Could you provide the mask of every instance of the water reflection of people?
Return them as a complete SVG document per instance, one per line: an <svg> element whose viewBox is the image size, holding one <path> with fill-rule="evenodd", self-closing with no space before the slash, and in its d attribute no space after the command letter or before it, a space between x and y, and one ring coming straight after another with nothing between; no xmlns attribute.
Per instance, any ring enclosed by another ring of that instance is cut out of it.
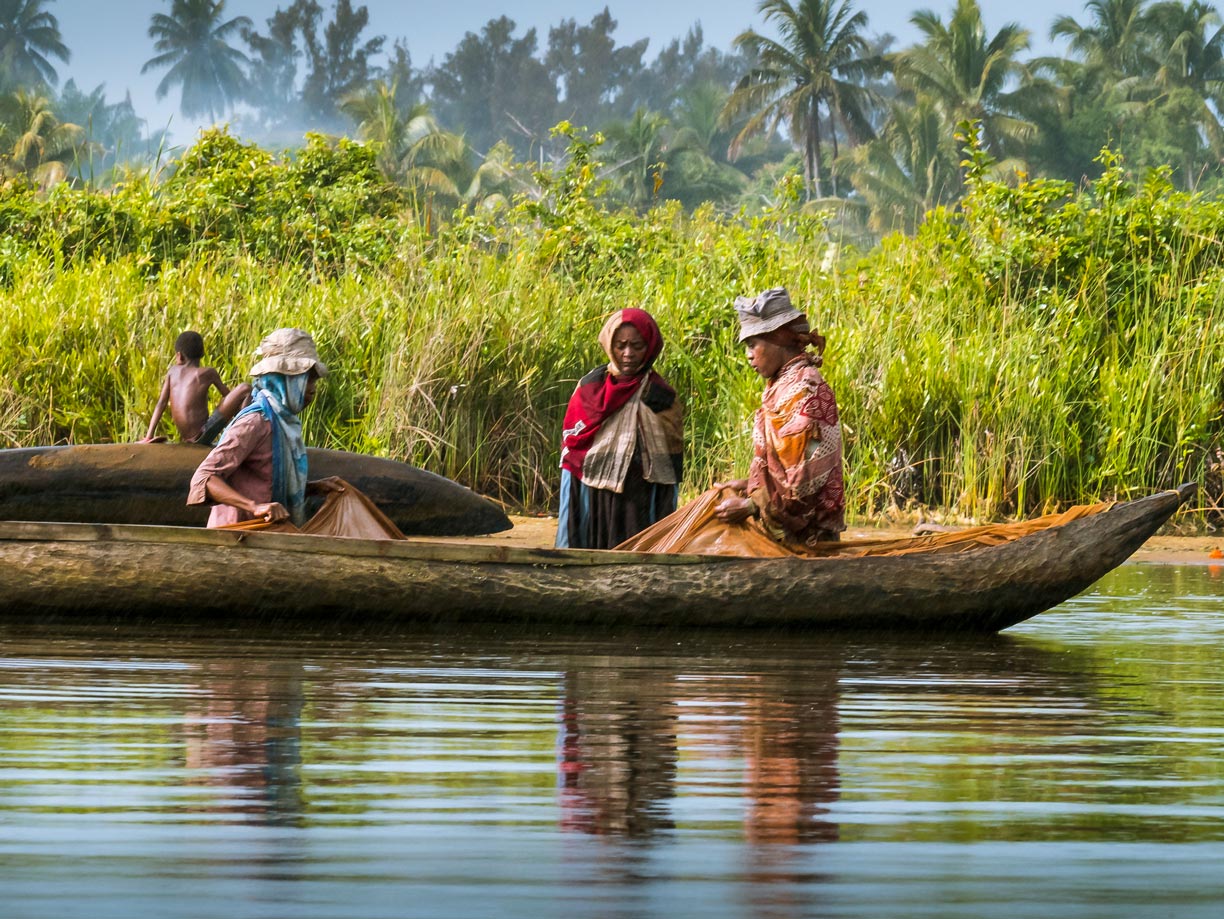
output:
<svg viewBox="0 0 1224 919"><path fill-rule="evenodd" d="M301 783L300 718L303 701L300 661L246 659L213 659L201 666L202 700L184 719L185 764L191 775L188 780L212 786L230 787L246 793L225 797L212 809L262 815L272 823L295 823L300 817L302 804Z"/></svg>
<svg viewBox="0 0 1224 919"><path fill-rule="evenodd" d="M698 680L681 680L661 670L604 667L566 673L559 748L560 794L563 828L603 835L649 836L659 830L675 828L670 804L674 798L680 745L678 715L682 706L702 712L703 717L687 724L683 744L705 759L726 758L743 764L744 834L749 842L812 842L837 840L840 828L829 816L829 806L839 796L837 690L837 671L804 671L801 681L791 672L725 676L705 674Z"/></svg>
<svg viewBox="0 0 1224 919"><path fill-rule="evenodd" d="M634 838L651 836L657 831L674 827L669 805L675 794L677 747L676 706L671 697L674 691L673 677L660 671L607 668L566 673L565 679L560 742L560 796L562 828L599 835L622 835Z"/></svg>
<svg viewBox="0 0 1224 919"><path fill-rule="evenodd" d="M828 806L839 797L838 730L835 678L824 680L813 674L814 679L797 683L761 677L756 691L746 700L744 733L745 749L746 838L752 842L812 842L835 841L839 836L839 825L828 817Z"/></svg>

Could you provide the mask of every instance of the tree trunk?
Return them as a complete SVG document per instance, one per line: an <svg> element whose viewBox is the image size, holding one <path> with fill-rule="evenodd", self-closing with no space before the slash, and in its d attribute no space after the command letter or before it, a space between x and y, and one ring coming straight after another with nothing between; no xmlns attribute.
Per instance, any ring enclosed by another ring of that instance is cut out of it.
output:
<svg viewBox="0 0 1224 919"><path fill-rule="evenodd" d="M830 165L830 181L832 193L834 197L838 197L838 192L836 176L834 165L839 155L838 144L836 134L837 126L835 110L831 104L830 109L830 132L832 148L832 159Z"/></svg>
<svg viewBox="0 0 1224 919"><path fill-rule="evenodd" d="M821 158L821 142L818 105L813 104L809 113L806 133L807 137L807 154L811 179L811 186L815 188L815 193L818 198L823 196Z"/></svg>

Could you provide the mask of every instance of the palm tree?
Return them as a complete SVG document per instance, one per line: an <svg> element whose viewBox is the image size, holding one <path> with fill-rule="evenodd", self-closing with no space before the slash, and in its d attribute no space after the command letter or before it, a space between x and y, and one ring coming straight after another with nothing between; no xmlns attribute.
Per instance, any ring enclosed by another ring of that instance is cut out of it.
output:
<svg viewBox="0 0 1224 919"><path fill-rule="evenodd" d="M1224 96L1224 33L1215 10L1198 0L1149 4L1146 0L1093 0L1085 5L1089 17L1084 25L1065 15L1054 21L1050 36L1069 39L1070 60L1040 62L1063 83L1065 99L1056 130L1065 130L1064 138L1055 138L1056 149L1080 148L1082 159L1091 159L1106 144L1125 152L1129 163L1139 169L1176 163L1180 180L1193 187L1201 171L1224 161L1224 129L1218 115Z"/></svg>
<svg viewBox="0 0 1224 919"><path fill-rule="evenodd" d="M1095 95L1122 82L1145 76L1153 70L1147 42L1147 0L1090 0L1083 6L1090 15L1090 23L1084 26L1069 16L1058 17L1050 27L1050 38L1067 38L1069 51L1082 63L1083 73L1079 85L1080 90Z"/></svg>
<svg viewBox="0 0 1224 919"><path fill-rule="evenodd" d="M932 10L919 11L910 20L925 37L921 43L896 55L897 83L918 94L930 97L938 106L949 125L966 120L981 123L983 143L993 156L1002 159L1012 147L1034 137L1035 125L1017 115L1030 75L1016 57L1029 46L1029 33L1014 23L1005 24L994 36L987 36L977 0L957 0L956 8L946 25Z"/></svg>
<svg viewBox="0 0 1224 919"><path fill-rule="evenodd" d="M467 179L461 198L464 206L470 210L504 205L509 202L512 191L521 186L520 167L516 162L513 148L506 141L500 141L489 150Z"/></svg>
<svg viewBox="0 0 1224 919"><path fill-rule="evenodd" d="M449 166L453 171L454 161L465 157L463 139L443 131L431 113L427 102L416 103L406 111L402 110L397 101L398 83L388 85L380 80L369 85L366 89L343 98L339 105L340 111L355 123L358 137L379 144L379 166L388 179L457 200L460 196L459 186L447 174Z"/></svg>
<svg viewBox="0 0 1224 919"><path fill-rule="evenodd" d="M937 206L952 203L960 197L962 184L959 169L960 156L951 132L931 99L922 96L915 104L895 103L889 119L877 138L858 147L836 164L838 172L846 176L869 206L869 228L879 232L915 229L926 213Z"/></svg>
<svg viewBox="0 0 1224 919"><path fill-rule="evenodd" d="M740 193L748 180L744 171L727 163L727 147L733 130L724 124L721 117L729 92L721 85L711 81L701 81L685 89L673 104L672 132L661 194L664 198L679 200L689 210L704 202L729 203ZM738 163L753 158L741 151Z"/></svg>
<svg viewBox="0 0 1224 919"><path fill-rule="evenodd" d="M157 99L164 98L174 84L181 87L180 111L188 117L205 116L215 119L241 99L246 91L247 79L242 68L249 62L245 55L228 44L228 39L251 27L251 20L243 15L223 22L225 0L172 0L170 15L154 14L147 35L155 40L154 47L159 54L143 64L142 73L155 68L170 67L156 89Z"/></svg>
<svg viewBox="0 0 1224 919"><path fill-rule="evenodd" d="M478 165L464 137L442 130L425 102L416 103L404 111L397 100L398 83L373 82L364 90L345 97L339 104L340 111L355 123L358 137L379 145L379 167L387 178L410 189L427 208L439 204L449 207L473 207L502 199L513 172L512 150L505 144L495 145Z"/></svg>
<svg viewBox="0 0 1224 919"><path fill-rule="evenodd" d="M1183 147L1185 180L1193 185L1197 168L1195 162L1205 151L1217 165L1224 156L1224 130L1217 114L1219 104L1224 97L1224 30L1215 9L1195 0L1187 4L1168 2L1152 6L1147 19L1155 45L1153 54L1158 65L1151 84L1157 94L1149 104L1149 109L1162 111L1172 123L1191 127Z"/></svg>
<svg viewBox="0 0 1224 919"><path fill-rule="evenodd" d="M802 150L808 195L823 196L823 147L827 136L835 160L838 154L838 128L854 143L872 137L869 114L875 98L862 82L880 66L863 34L868 21L865 13L852 11L848 0L761 0L757 8L767 22L775 22L781 35L778 41L748 30L736 37L735 46L756 61L756 66L737 83L723 111L724 124L745 113L750 116L729 146L729 156L736 157L746 140L758 134L774 132L782 122L787 123L793 143Z"/></svg>
<svg viewBox="0 0 1224 919"><path fill-rule="evenodd" d="M89 94L78 88L74 80L68 79L55 105L56 116L62 121L80 125L93 146L94 155L87 159L78 161L75 177L84 180L93 180L112 168L120 159L133 159L149 153L144 135L145 122L136 115L129 93L124 100L113 104L106 101L104 85L98 85Z"/></svg>
<svg viewBox="0 0 1224 919"><path fill-rule="evenodd" d="M48 60L49 55L67 63L71 54L63 43L56 17L42 8L48 0L0 0L0 89L9 89L21 86L41 88L57 83L57 73Z"/></svg>
<svg viewBox="0 0 1224 919"><path fill-rule="evenodd" d="M666 167L667 148L665 132L669 125L665 116L640 106L629 120L611 124L604 131L611 152L616 161L612 168L615 173L620 173L621 183L632 206L646 208L659 193Z"/></svg>
<svg viewBox="0 0 1224 919"><path fill-rule="evenodd" d="M50 107L50 100L36 92L18 91L0 98L0 172L6 175L24 175L44 190L65 180L72 166L91 153L101 153L100 147L89 142L84 129L76 124L60 122Z"/></svg>
<svg viewBox="0 0 1224 919"><path fill-rule="evenodd" d="M1220 17L1216 9L1196 0L1187 3L1165 2L1152 6L1146 20L1157 44L1155 57L1159 66L1155 78L1158 85L1192 85L1218 92L1221 78L1220 65L1222 60Z"/></svg>
<svg viewBox="0 0 1224 919"><path fill-rule="evenodd" d="M686 88L674 102L673 124L678 138L682 138L685 145L701 152L712 159L723 159L728 142L727 129L721 118L729 93L720 85L710 81L702 81Z"/></svg>
<svg viewBox="0 0 1224 919"><path fill-rule="evenodd" d="M398 100L398 82L388 84L381 80L368 84L365 89L342 98L338 109L355 123L357 135L363 140L377 143L380 149L378 163L383 174L392 181L402 181L405 162L416 143L440 130L425 103L418 103L407 111L402 110Z"/></svg>
<svg viewBox="0 0 1224 919"><path fill-rule="evenodd" d="M1087 14L1084 24L1067 15L1056 18L1050 28L1050 38L1068 40L1066 57L1046 57L1031 61L1030 70L1050 77L1050 99L1057 97L1056 104L1026 108L1026 112L1040 126L1036 149L1032 151L1039 168L1075 182L1095 173L1100 166L1096 161L1103 146L1129 147L1132 155L1144 136L1157 139L1157 146L1165 150L1164 125L1156 125L1146 107L1158 93L1152 81L1158 65L1153 54L1159 43L1150 33L1148 0L1088 0L1084 7Z"/></svg>
<svg viewBox="0 0 1224 919"><path fill-rule="evenodd" d="M1224 98L1224 28L1220 27L1220 18L1216 10L1196 0L1184 5L1174 2L1162 3L1152 8L1149 20L1154 27L1152 31L1162 39L1158 59L1159 66L1154 76L1154 84L1163 94L1185 90L1202 109L1199 117L1200 125L1218 151L1222 141L1221 127L1212 109Z"/></svg>

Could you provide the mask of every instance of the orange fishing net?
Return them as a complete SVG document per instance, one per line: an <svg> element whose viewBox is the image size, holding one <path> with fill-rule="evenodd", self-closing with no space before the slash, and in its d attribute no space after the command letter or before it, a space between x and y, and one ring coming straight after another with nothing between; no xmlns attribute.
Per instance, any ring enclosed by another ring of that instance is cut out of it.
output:
<svg viewBox="0 0 1224 919"><path fill-rule="evenodd" d="M244 521L218 528L230 530L254 530L369 539L405 539L404 533L365 495L351 484L342 480L344 487L343 492L329 492L320 510L300 529L290 522L270 523L261 519Z"/></svg>
<svg viewBox="0 0 1224 919"><path fill-rule="evenodd" d="M710 489L685 506L618 546L616 550L675 554L724 555L746 557L854 557L959 552L981 547L998 545L1049 527L1054 527L1107 510L1114 502L1075 506L1064 512L1015 523L980 526L957 531L896 539L874 539L819 543L815 546L778 542L769 536L755 518L736 524L723 523L714 514L714 509L721 500L734 494L729 489Z"/></svg>

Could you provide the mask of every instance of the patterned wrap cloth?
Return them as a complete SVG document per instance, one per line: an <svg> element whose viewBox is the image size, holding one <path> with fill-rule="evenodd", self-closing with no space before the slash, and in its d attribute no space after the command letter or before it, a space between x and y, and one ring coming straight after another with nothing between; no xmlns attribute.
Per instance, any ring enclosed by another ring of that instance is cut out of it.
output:
<svg viewBox="0 0 1224 919"><path fill-rule="evenodd" d="M630 308L617 311L606 322L599 335L599 342L609 357L609 364L593 371L582 378L571 398L564 418L561 457L561 466L579 480L583 479L587 454L595 445L602 427L636 398L645 398L652 392L656 401L662 399L670 406L675 401L675 390L651 367L663 348L662 335L653 317L644 310ZM612 353L612 339L618 329L627 324L632 325L642 336L648 348L642 372L635 376L618 376Z"/></svg>
<svg viewBox="0 0 1224 919"><path fill-rule="evenodd" d="M598 338L610 361L581 378L567 407L562 438L560 504L556 546L563 548L610 548L675 510L682 467L683 411L673 388L652 367L664 344L655 320L644 310L631 308L615 311L603 326ZM636 375L620 374L612 347L613 336L626 324L635 327L647 345L643 368Z"/></svg>
<svg viewBox="0 0 1224 919"><path fill-rule="evenodd" d="M844 514L845 497L842 464L842 439L835 396L819 370L815 356L805 353L787 363L769 382L763 394L761 408L756 412L753 437L754 455L749 471L747 491L760 510L762 526L776 539L809 545L835 536L845 529Z"/></svg>

